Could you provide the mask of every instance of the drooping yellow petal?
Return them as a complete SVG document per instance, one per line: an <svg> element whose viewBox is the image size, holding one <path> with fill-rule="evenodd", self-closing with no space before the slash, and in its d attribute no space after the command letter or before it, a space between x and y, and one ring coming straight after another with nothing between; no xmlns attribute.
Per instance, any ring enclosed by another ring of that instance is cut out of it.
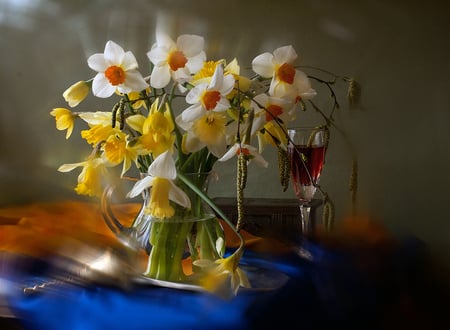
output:
<svg viewBox="0 0 450 330"><path fill-rule="evenodd" d="M51 115L55 117L56 123L56 128L59 130L65 130L67 129L66 135L66 139L68 139L71 135L73 130L74 124L74 120L76 116L68 109L64 108L54 108L50 113Z"/></svg>
<svg viewBox="0 0 450 330"><path fill-rule="evenodd" d="M131 102L131 104L132 108L136 110L142 107L144 108L148 108L147 107L145 100L141 99L141 93L139 92L131 92L127 94L128 98Z"/></svg>
<svg viewBox="0 0 450 330"><path fill-rule="evenodd" d="M204 266L202 270L204 274L201 278L200 283L205 289L211 292L222 295L226 297L232 294L236 295L240 286L248 288L251 287L250 283L245 273L238 266L242 253L236 252L228 257L215 260L214 262L207 260L196 261L195 264L201 267Z"/></svg>
<svg viewBox="0 0 450 330"><path fill-rule="evenodd" d="M78 194L83 195L100 197L103 191L102 183L102 179L105 175L106 170L103 163L97 158L89 160L84 163L83 169L78 178L78 184L75 189Z"/></svg>
<svg viewBox="0 0 450 330"><path fill-rule="evenodd" d="M140 114L136 114L126 118L126 123L134 130L142 134L142 128L145 121L146 117Z"/></svg>
<svg viewBox="0 0 450 330"><path fill-rule="evenodd" d="M272 120L273 121L268 122L264 125L263 134L260 133L262 137L261 141L265 144L269 144L273 146L277 146L281 144L281 145L286 146L287 142L287 138L285 132L285 128L281 127L276 123Z"/></svg>
<svg viewBox="0 0 450 330"><path fill-rule="evenodd" d="M100 142L106 141L110 136L115 134L119 130L110 126L98 125L93 125L89 130L85 130L81 131L81 135L89 144L94 145L98 144Z"/></svg>

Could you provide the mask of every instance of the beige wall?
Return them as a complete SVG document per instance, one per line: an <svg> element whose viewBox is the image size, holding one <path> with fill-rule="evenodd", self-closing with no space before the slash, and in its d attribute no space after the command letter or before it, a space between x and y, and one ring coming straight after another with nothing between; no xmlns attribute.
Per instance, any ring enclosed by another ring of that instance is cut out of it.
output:
<svg viewBox="0 0 450 330"><path fill-rule="evenodd" d="M205 36L208 57L216 59L237 57L241 63L250 63L254 55L291 43L300 55L302 64L322 67L339 74L355 76L363 86L362 109L350 113L344 100L337 118L338 124L345 130L358 153L360 169L359 207L380 219L396 232L414 234L428 242L436 252L442 251L450 265L450 219L448 207L450 136L448 128L450 121L450 54L448 14L450 7L447 1L377 1L373 0L317 1L310 0L202 1L112 1L0 0L0 42L1 52L0 83L2 94L0 105L0 204L75 197L72 189L78 173L66 176L55 171L61 163L80 161L88 151L78 137L68 144L62 132L56 131L53 118L48 114L52 108L65 105L61 93L75 80L91 78L94 74L86 65L86 58L93 53L103 51L105 40L112 39L135 53L144 72L148 62L145 54L154 40L154 28L158 22L165 25L174 37L184 33L195 33ZM348 205L347 185L350 157L342 138L335 132L321 183L336 202L338 216L345 215ZM293 198L292 192L282 193L278 185L274 155L269 152L270 169L252 171L247 196ZM211 191L218 196L234 195L233 164L218 167L223 174L222 183ZM92 98L80 107L80 111L99 110L97 101ZM298 118L299 122L309 122L317 118L312 110ZM345 90L338 89L339 95L344 96Z"/></svg>

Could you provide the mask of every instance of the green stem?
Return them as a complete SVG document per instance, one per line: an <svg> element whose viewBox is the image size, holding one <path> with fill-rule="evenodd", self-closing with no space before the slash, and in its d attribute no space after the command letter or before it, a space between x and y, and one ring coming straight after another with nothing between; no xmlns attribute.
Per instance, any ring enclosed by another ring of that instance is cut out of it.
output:
<svg viewBox="0 0 450 330"><path fill-rule="evenodd" d="M146 275L150 277L162 280L175 281L180 281L184 279L185 275L182 268L182 261L185 250L186 240L190 231L192 226L192 222L154 222L151 229L150 240L152 247L149 258L149 268Z"/></svg>
<svg viewBox="0 0 450 330"><path fill-rule="evenodd" d="M178 177L190 188L212 208L221 218L233 231L240 240L240 244L238 248L235 252L236 253L244 248L244 240L242 236L236 229L234 225L217 205L205 194L182 173L178 173Z"/></svg>

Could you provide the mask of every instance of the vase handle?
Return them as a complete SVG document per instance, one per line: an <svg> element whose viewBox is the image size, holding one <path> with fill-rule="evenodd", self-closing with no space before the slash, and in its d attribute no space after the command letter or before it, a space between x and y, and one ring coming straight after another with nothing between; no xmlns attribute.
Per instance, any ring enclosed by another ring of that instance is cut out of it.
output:
<svg viewBox="0 0 450 330"><path fill-rule="evenodd" d="M103 218L105 222L111 231L116 235L118 235L123 232L126 227L120 222L114 214L111 204L111 198L114 190L114 186L108 186L104 191L101 198L101 210Z"/></svg>
<svg viewBox="0 0 450 330"><path fill-rule="evenodd" d="M122 243L134 249L139 249L139 243L136 236L136 230L131 226L126 226L118 219L114 213L111 200L115 187L111 185L106 187L101 197L101 210L102 216L104 221L108 227ZM138 212L141 213L142 209Z"/></svg>

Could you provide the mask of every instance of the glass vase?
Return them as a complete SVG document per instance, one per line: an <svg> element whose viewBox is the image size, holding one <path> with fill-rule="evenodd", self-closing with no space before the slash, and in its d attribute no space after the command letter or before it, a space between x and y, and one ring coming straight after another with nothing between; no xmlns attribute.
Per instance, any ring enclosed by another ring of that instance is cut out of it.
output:
<svg viewBox="0 0 450 330"><path fill-rule="evenodd" d="M183 175L183 180L177 179L175 184L185 191L191 202L191 208L187 209L171 202L175 212L173 216L164 218L158 218L148 213L146 209L150 202L150 192L146 189L142 194L142 207L130 226L125 226L116 217L111 206L112 187L102 198L102 208L105 221L121 241L133 248L144 250L148 256L146 269L143 275L153 279L174 282L193 282L195 278L195 269L192 265L194 261L202 259L215 260L222 257L225 249L224 231L214 212L199 194L198 190L207 195L208 187L214 176L210 173L191 173Z"/></svg>

